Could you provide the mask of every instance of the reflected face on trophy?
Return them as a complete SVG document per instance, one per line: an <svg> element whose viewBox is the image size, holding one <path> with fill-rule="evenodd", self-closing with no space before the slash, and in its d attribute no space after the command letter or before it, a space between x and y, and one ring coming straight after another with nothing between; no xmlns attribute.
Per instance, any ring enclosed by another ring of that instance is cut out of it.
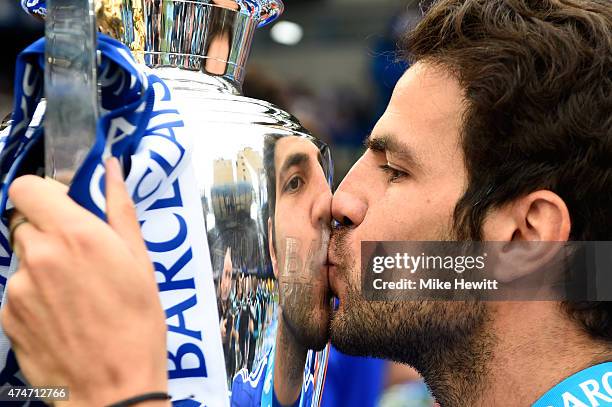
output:
<svg viewBox="0 0 612 407"><path fill-rule="evenodd" d="M331 212L331 192L322 164L323 160L319 148L308 138L293 136L278 138L274 143L274 186L270 185L270 189L274 188L274 206L268 221L269 246L274 274L279 283L279 300L283 321L296 339L306 348L320 350L327 344L330 312L327 266L327 250L330 232ZM270 175L273 169L268 168Z"/></svg>

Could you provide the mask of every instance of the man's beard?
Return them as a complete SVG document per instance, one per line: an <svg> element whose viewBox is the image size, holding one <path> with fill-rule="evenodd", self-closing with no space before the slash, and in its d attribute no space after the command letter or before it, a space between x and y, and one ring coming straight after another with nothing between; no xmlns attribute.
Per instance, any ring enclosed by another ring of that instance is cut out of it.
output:
<svg viewBox="0 0 612 407"><path fill-rule="evenodd" d="M293 337L302 347L316 351L322 350L329 339L329 311L323 311L320 306L311 305L312 301L323 301L327 298L327 287L316 287L301 284L286 288L280 288L286 290L284 294L287 303L291 303L291 306L283 306L281 303L281 315L286 326ZM324 293L319 300L319 295L315 293L325 288Z"/></svg>
<svg viewBox="0 0 612 407"><path fill-rule="evenodd" d="M341 307L332 316L330 327L330 336L333 345L346 354L377 357L392 360L412 366L422 375L441 406L448 407L471 405L486 378L488 366L485 361L490 360L495 337L488 331L490 319L489 310L485 303L474 301L457 301L453 302L435 301L366 301L361 292L358 260L351 256L346 246L348 230L341 228L333 232L330 244L337 260L336 269L337 278L342 279L347 287Z"/></svg>
<svg viewBox="0 0 612 407"><path fill-rule="evenodd" d="M310 242L305 259L300 259L300 270L296 270L284 277L279 286L281 292L280 303L283 321L296 340L305 348L317 351L322 350L329 340L330 302L327 275L322 275L321 270L326 262L330 233L328 225L321 225L321 239Z"/></svg>

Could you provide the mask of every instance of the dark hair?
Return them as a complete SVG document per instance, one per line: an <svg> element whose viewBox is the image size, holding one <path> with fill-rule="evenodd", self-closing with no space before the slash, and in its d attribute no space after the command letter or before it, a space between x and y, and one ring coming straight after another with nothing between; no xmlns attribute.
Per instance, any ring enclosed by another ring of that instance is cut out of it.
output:
<svg viewBox="0 0 612 407"><path fill-rule="evenodd" d="M412 60L429 62L444 68L457 79L465 92L466 108L461 133L468 178L467 189L455 208L455 227L460 239L480 240L482 223L488 211L538 189L550 189L564 200L571 214L571 240L612 240L612 8L609 0L442 0L434 3L418 26L405 38L405 49ZM563 303L569 314L594 336L612 341L612 303Z"/></svg>
<svg viewBox="0 0 612 407"><path fill-rule="evenodd" d="M268 236L268 239L271 239L276 250L275 230L275 224L274 220L276 197L276 177L275 156L276 142L283 136L278 134L267 134L264 139L263 162L267 188L267 201L266 212L263 217L264 221L270 219L272 223L272 236Z"/></svg>

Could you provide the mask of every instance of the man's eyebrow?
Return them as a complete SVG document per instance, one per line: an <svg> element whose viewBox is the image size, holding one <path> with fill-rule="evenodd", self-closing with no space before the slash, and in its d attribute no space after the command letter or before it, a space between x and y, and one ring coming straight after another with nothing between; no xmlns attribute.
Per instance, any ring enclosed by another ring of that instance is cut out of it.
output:
<svg viewBox="0 0 612 407"><path fill-rule="evenodd" d="M412 151L407 145L398 140L396 136L388 135L375 136L371 134L365 139L364 143L365 147L373 151L381 153L388 152L396 156L406 164L411 170L423 168L421 164Z"/></svg>
<svg viewBox="0 0 612 407"><path fill-rule="evenodd" d="M281 167L280 172L281 177L286 172L293 166L299 166L303 167L309 162L310 158L308 154L304 153L295 153L288 156Z"/></svg>
<svg viewBox="0 0 612 407"><path fill-rule="evenodd" d="M386 149L386 144L385 139L384 141L382 137L375 137L371 134L365 138L365 139L363 143L365 148L372 150L376 152L384 152Z"/></svg>

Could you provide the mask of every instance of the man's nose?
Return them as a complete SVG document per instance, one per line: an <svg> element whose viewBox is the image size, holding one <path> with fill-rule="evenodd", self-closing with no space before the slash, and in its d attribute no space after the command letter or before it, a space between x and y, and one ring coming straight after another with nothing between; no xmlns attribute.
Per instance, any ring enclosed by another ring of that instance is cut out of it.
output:
<svg viewBox="0 0 612 407"><path fill-rule="evenodd" d="M358 226L363 220L367 211L367 204L365 198L357 193L357 191L352 184L351 180L347 178L339 186L332 199L332 216L337 222L344 226Z"/></svg>
<svg viewBox="0 0 612 407"><path fill-rule="evenodd" d="M331 225L331 208L332 196L330 187L325 182L319 194L318 194L313 206L311 223L317 227L320 225Z"/></svg>

